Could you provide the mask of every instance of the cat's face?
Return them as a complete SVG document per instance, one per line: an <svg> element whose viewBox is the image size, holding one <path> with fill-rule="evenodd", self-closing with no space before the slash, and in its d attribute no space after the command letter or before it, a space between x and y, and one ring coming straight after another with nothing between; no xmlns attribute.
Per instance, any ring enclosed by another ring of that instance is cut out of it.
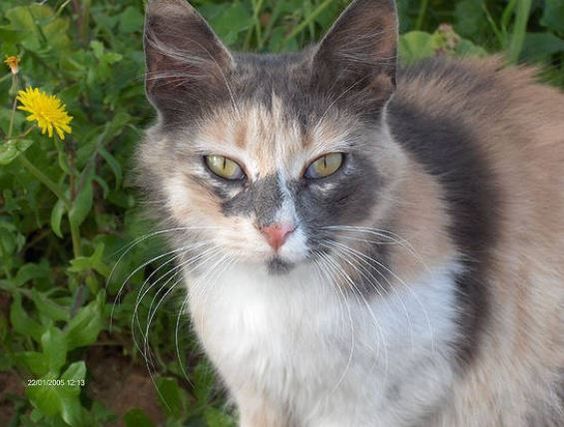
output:
<svg viewBox="0 0 564 427"><path fill-rule="evenodd" d="M395 81L395 18L393 6L389 1L357 1L341 18L319 46L299 54L274 56L233 55L225 49L199 15L184 0L155 1L150 4L146 29L146 48L148 68L147 89L149 97L159 112L159 124L149 132L141 152L143 171L162 203L163 215L179 229L175 240L179 246L186 240L198 240L206 250L217 250L238 261L265 264L272 273L281 273L324 252L329 252L344 228L379 221L391 202L387 196L400 172L403 159L397 147L392 143L383 119L384 105L393 92ZM371 13L375 3L381 4L379 14Z"/></svg>

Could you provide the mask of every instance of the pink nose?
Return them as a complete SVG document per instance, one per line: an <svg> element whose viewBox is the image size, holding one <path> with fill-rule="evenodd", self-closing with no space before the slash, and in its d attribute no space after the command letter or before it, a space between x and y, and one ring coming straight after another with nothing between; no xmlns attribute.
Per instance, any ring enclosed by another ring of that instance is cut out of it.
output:
<svg viewBox="0 0 564 427"><path fill-rule="evenodd" d="M275 224L268 226L260 228L261 233L264 235L268 243L273 249L277 250L284 244L288 237L295 229L294 225L290 224Z"/></svg>

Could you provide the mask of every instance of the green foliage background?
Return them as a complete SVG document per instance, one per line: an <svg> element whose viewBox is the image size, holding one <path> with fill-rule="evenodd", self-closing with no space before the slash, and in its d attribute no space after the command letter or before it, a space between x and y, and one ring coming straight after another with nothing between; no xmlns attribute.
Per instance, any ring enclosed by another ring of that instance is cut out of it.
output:
<svg viewBox="0 0 564 427"><path fill-rule="evenodd" d="M37 3L25 0L3 0L0 4L0 56L17 55L22 59L20 75L14 80L7 67L0 67L0 426L94 426L111 425L144 426L229 426L235 424L210 368L190 334L186 319L177 316L184 295L175 288L167 292L177 280L170 268L172 259L159 235L151 235L139 212L144 211L131 184L132 152L144 129L156 116L144 98L142 36L144 2L140 0L62 0ZM509 62L539 64L541 78L548 83L564 87L564 0L401 0L398 5L401 17L401 60L405 63L436 54L473 55L502 52ZM240 0L236 1L200 0L193 2L230 48L272 52L294 50L320 37L347 2L335 0ZM30 125L22 112L12 113L16 90L30 85L61 97L73 117L73 133L63 142L47 138L35 130L20 136ZM62 380L63 385L44 385L40 380ZM55 189L46 186L40 175L50 180ZM9 132L12 116L14 132Z"/></svg>

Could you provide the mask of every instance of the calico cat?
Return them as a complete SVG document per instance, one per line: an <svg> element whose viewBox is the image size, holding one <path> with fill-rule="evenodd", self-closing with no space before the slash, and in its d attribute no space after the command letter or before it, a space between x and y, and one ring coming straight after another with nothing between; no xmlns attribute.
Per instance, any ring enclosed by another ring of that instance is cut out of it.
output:
<svg viewBox="0 0 564 427"><path fill-rule="evenodd" d="M238 407L241 427L480 426L563 426L564 313L564 94L534 82L534 69L506 67L499 58L454 60L440 57L406 68L397 68L397 17L393 0L355 0L318 44L296 54L262 55L230 52L195 10L183 0L151 0L148 6L145 34L147 96L159 115L140 146L138 158L141 185L168 230L184 276L192 322L201 343Z"/></svg>

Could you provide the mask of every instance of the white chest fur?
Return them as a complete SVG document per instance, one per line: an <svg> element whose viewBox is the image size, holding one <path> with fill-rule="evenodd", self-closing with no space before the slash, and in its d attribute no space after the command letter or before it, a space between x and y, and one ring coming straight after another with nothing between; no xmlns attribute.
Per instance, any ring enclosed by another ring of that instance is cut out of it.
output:
<svg viewBox="0 0 564 427"><path fill-rule="evenodd" d="M239 390L252 389L265 394L292 413L295 422L301 426L399 426L410 425L443 398L452 380L451 350L450 345L456 335L456 316L454 275L459 265L453 262L429 273L416 282L407 284L398 283L384 296L373 295L367 299L339 290L309 266L301 266L285 276L272 276L256 268L234 266L208 283L187 276L191 311L196 330L208 354L236 398Z"/></svg>

